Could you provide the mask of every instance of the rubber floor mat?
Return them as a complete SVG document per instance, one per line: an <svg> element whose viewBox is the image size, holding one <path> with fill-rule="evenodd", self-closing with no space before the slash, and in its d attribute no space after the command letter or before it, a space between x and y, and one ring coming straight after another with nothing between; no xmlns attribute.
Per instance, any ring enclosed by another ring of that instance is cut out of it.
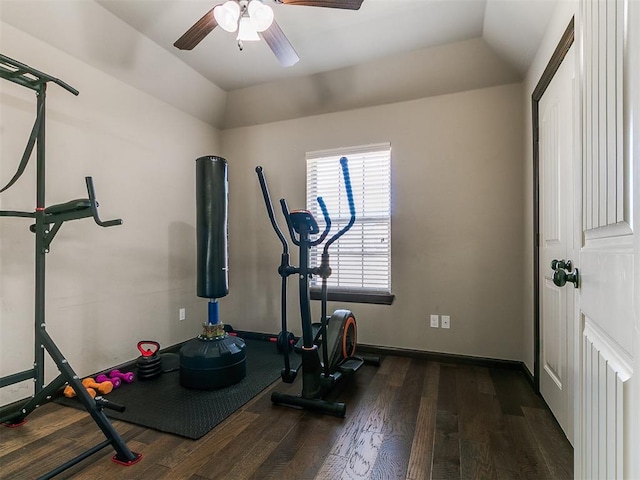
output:
<svg viewBox="0 0 640 480"><path fill-rule="evenodd" d="M210 391L188 389L181 387L179 379L179 371L164 373L155 379L144 381L135 380L132 384L123 383L121 387L104 396L107 400L126 406L126 410L122 413L107 409L104 410L108 417L193 439L199 439L235 411L279 378L283 363L282 356L277 353L275 345L271 342L255 340L246 340L246 377L238 383L225 388ZM59 397L54 402L79 409L85 408L77 398Z"/></svg>

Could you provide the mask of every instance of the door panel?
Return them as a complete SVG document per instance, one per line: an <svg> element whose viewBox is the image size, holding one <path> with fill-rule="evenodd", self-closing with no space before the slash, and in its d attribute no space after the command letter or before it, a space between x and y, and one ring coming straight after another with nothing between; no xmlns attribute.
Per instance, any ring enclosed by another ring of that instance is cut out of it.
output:
<svg viewBox="0 0 640 480"><path fill-rule="evenodd" d="M549 279L545 279L545 283L543 309L542 315L544 319L542 333L542 365L545 372L556 385L558 389L563 389L563 381L566 375L566 361L564 353L564 344L566 341L566 336L560 327L563 322L560 319L565 315L566 307L561 290L556 286Z"/></svg>
<svg viewBox="0 0 640 480"><path fill-rule="evenodd" d="M579 260L581 283L578 306L581 347L581 373L578 377L577 422L580 443L576 448L575 478L609 479L618 478L639 478L640 471L632 464L638 456L638 403L631 394L637 387L633 366L638 364L638 309L635 298L638 291L637 253L639 243L634 231L633 208L640 205L633 195L633 185L638 188L638 179L633 180L631 165L639 166L630 147L633 125L631 104L626 94L634 89L633 82L626 82L630 75L638 75L628 65L630 43L625 36L629 34L628 14L638 16L638 2L622 0L582 0L580 4L581 86L582 109L581 144L582 171L575 174L582 179L583 227Z"/></svg>
<svg viewBox="0 0 640 480"><path fill-rule="evenodd" d="M634 310L633 312L634 262L633 246L630 241L633 237L629 235L625 237L616 237L609 239L587 240L580 254L580 262L582 274L581 299L580 308L588 323L606 333L607 342L613 346L623 355L630 357L633 351L633 336L628 334L633 328Z"/></svg>
<svg viewBox="0 0 640 480"><path fill-rule="evenodd" d="M572 369L573 354L571 333L574 313L574 295L572 283L562 287L555 286L553 279L552 260L568 260L573 258L574 208L573 151L574 131L574 97L575 47L571 47L562 62L539 101L539 141L540 209L540 270L539 274L540 310L540 391L569 440L573 442L573 386Z"/></svg>

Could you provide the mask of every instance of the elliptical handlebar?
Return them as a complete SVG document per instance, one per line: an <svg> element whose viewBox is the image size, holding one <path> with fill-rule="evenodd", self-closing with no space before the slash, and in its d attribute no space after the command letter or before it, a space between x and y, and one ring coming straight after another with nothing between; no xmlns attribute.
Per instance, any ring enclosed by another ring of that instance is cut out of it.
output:
<svg viewBox="0 0 640 480"><path fill-rule="evenodd" d="M274 211L263 170L262 166L257 166L255 170L257 174L269 218L274 229L282 245L281 263L278 271L281 276L281 333L286 336L287 330L287 279L290 267L289 262L289 249L287 241L275 218ZM288 382L292 382L297 373L297 369L292 369L290 362L288 348L284 348L283 352L284 356L284 369L281 373L282 379ZM289 229L291 229L289 212L285 200L282 198L281 203ZM292 240L297 244L295 239L292 235Z"/></svg>
<svg viewBox="0 0 640 480"><path fill-rule="evenodd" d="M325 228L322 234L314 241L309 243L312 246L316 246L322 243L330 231L332 223L325 203L322 197L317 197L317 200L323 214L324 219L325 223Z"/></svg>
<svg viewBox="0 0 640 480"><path fill-rule="evenodd" d="M281 197L280 201L281 209L285 218L289 232L292 241L296 246L300 246L300 242L296 237L295 231L291 222L291 218L289 208L288 210L288 205L285 199Z"/></svg>
<svg viewBox="0 0 640 480"><path fill-rule="evenodd" d="M340 161L342 169L345 182L345 188L347 195L350 209L351 219L353 221L355 221L356 214L352 188L348 166L348 159L345 157L341 157Z"/></svg>
<svg viewBox="0 0 640 480"><path fill-rule="evenodd" d="M288 244L276 220L273 207L263 171L263 169L260 165L255 168L259 180L261 189L267 210L268 215L272 225L277 235L283 246L283 253L288 253Z"/></svg>
<svg viewBox="0 0 640 480"><path fill-rule="evenodd" d="M330 238L325 244L323 251L327 255L329 247L352 227L355 221L356 217L355 203L354 201L348 166L348 159L345 157L341 157L340 162L342 169L346 192L349 205L350 215L350 219L347 225Z"/></svg>
<svg viewBox="0 0 640 480"><path fill-rule="evenodd" d="M355 205L348 167L348 159L342 156L340 160L350 212L350 219L348 223L325 243L323 251L326 255L329 247L352 227L355 221L356 217ZM288 253L288 244L286 239L276 220L274 211L263 170L262 166L257 166L255 170L257 174L269 218L273 228L282 244L283 248L283 253ZM325 223L325 228L321 235L314 241L310 242L310 246L316 246L322 243L330 232L332 224L326 205L322 197L316 197L324 217ZM281 208L286 221L289 233L293 242L296 246L300 245L291 222L290 215L286 200L283 197L280 201Z"/></svg>

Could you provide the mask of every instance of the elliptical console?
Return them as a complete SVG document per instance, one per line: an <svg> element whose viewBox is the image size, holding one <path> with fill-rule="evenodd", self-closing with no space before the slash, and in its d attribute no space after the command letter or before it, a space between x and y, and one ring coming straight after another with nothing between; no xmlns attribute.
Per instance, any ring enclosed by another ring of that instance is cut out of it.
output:
<svg viewBox="0 0 640 480"><path fill-rule="evenodd" d="M302 336L294 348L301 356L301 364L295 368L291 367L288 349L284 349L284 367L280 375L285 383L293 383L301 366L302 367L303 383L301 395L297 396L273 392L271 397L272 403L296 406L342 417L347 413L345 403L324 401L323 397L333 388L340 379L354 374L366 361L355 355L357 340L357 327L355 317L351 311L342 309L336 311L327 318L327 279L331 274L328 251L330 246L352 227L356 217L355 208L349 175L347 158L340 159L350 211L350 220L347 225L329 238L324 245L320 266L310 268L309 255L311 247L321 245L331 230L331 220L322 197L317 199L325 220L325 227L321 234L317 221L308 210L289 211L286 201L281 198L280 203L292 242L299 247L300 267L289 265L289 245L275 219L274 212L262 167L258 166L256 170L270 221L282 245L281 261L278 271L282 279L281 306L282 333L287 334L286 297L288 275L297 274L299 279L299 293ZM309 282L312 275L320 276L322 280L320 322L312 323L311 314ZM378 364L378 359L367 359L374 363ZM316 239L312 240L310 235L319 235ZM323 353L317 352L320 345Z"/></svg>

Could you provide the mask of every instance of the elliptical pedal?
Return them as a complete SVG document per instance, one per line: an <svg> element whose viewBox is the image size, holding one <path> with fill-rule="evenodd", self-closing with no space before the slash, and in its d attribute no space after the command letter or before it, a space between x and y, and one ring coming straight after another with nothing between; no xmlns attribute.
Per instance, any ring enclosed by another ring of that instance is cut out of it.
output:
<svg viewBox="0 0 640 480"><path fill-rule="evenodd" d="M355 357L350 357L346 358L337 366L337 370L343 374L349 376L347 375L352 375L360 369L365 362L362 358L353 356Z"/></svg>

